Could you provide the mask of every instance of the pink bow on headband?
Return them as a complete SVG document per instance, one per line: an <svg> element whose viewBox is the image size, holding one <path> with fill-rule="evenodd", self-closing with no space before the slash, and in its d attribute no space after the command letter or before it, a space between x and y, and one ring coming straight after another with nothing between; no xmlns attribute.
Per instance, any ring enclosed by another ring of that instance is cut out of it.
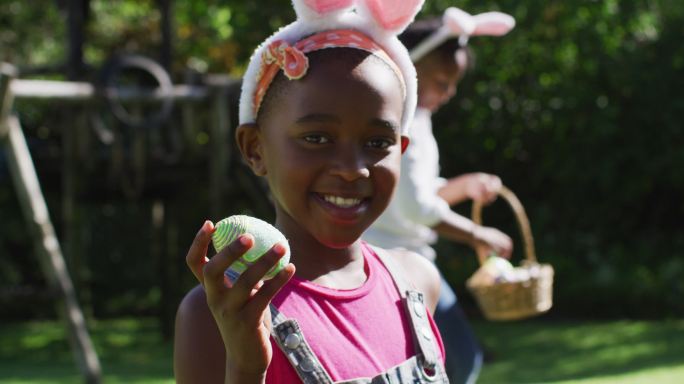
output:
<svg viewBox="0 0 684 384"><path fill-rule="evenodd" d="M262 54L262 62L257 77L256 89L254 95L253 103L255 116L258 112L262 101L268 88L280 69L291 80L299 79L305 76L309 67L309 60L305 53L333 47L361 49L371 53L385 61L396 73L399 79L403 79L401 71L383 49L369 37L358 31L347 29L340 30L323 31L307 37L292 45L283 40L276 40L267 45ZM401 80L404 96L406 92L406 84Z"/></svg>
<svg viewBox="0 0 684 384"><path fill-rule="evenodd" d="M308 58L302 51L288 44L286 41L278 40L270 44L264 52L263 61L269 65L275 63L282 69L284 73L290 80L294 80L302 78L306 74L308 67Z"/></svg>
<svg viewBox="0 0 684 384"><path fill-rule="evenodd" d="M300 19L314 19L345 11L354 8L368 14L382 29L394 33L399 33L410 23L423 4L424 0L293 0L294 7Z"/></svg>

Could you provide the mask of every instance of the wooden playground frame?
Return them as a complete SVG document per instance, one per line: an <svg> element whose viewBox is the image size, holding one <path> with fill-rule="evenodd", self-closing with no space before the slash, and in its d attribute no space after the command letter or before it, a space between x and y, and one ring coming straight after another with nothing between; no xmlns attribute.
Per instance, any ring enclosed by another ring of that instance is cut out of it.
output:
<svg viewBox="0 0 684 384"><path fill-rule="evenodd" d="M90 103L102 96L97 88L90 83L67 81L25 80L17 79L17 70L10 64L0 63L0 145L7 155L8 163L14 186L38 256L42 273L54 288L58 298L57 311L67 327L73 355L86 383L102 383L101 365L86 326L86 318L78 301L74 285L66 264L63 250L52 223L31 154L18 116L13 113L14 100L46 100L65 103ZM208 103L212 112L210 129L212 158L209 171L209 185L212 214L217 215L222 211L222 197L225 190L225 178L231 158L230 149L225 144L231 131L231 121L228 108L231 94L240 80L224 77L218 77L202 86L174 85L170 93L156 91L146 92L136 89L118 94L122 102L158 102L166 97L184 103L197 102ZM70 167L68 149L65 148L65 167L62 174L63 190L63 218L65 226L63 238L67 244L67 256L69 253L70 236L75 226L73 210L76 204L74 181L77 176ZM75 130L63 129L64 141L68 143ZM153 210L154 221L159 221L159 207L155 206Z"/></svg>

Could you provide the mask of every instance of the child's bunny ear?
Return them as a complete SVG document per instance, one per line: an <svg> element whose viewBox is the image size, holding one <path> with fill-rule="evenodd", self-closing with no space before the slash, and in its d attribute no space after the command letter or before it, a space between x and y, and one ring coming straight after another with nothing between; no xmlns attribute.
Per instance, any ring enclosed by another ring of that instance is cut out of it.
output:
<svg viewBox="0 0 684 384"><path fill-rule="evenodd" d="M515 25L515 19L511 16L507 14L499 12L488 12L473 16L476 26L472 34L475 35L500 36L507 34Z"/></svg>
<svg viewBox="0 0 684 384"><path fill-rule="evenodd" d="M357 0L361 9L367 11L368 15L373 19L380 28L387 32L394 34L399 34L412 22L415 16L422 7L424 0Z"/></svg>
<svg viewBox="0 0 684 384"><path fill-rule="evenodd" d="M477 25L474 17L470 14L456 7L451 7L444 11L443 19L443 23L453 36L470 36L475 30Z"/></svg>
<svg viewBox="0 0 684 384"><path fill-rule="evenodd" d="M292 0L293 6L299 19L302 20L310 20L318 18L342 11L343 11L352 7L356 1L354 0Z"/></svg>

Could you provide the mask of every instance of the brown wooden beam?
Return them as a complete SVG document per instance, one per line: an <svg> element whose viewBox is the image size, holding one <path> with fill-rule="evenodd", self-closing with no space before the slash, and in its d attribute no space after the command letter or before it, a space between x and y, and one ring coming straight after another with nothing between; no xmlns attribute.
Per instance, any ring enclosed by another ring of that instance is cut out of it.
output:
<svg viewBox="0 0 684 384"><path fill-rule="evenodd" d="M0 142L6 154L10 171L19 201L30 230L43 273L58 290L60 301L57 311L67 324L73 352L78 365L87 383L99 384L102 380L99 360L87 330L84 317L75 294L73 284L65 264L59 241L54 230L30 152L18 118L11 114L12 97L9 91L12 80L17 73L11 65L1 64L0 69L0 136Z"/></svg>

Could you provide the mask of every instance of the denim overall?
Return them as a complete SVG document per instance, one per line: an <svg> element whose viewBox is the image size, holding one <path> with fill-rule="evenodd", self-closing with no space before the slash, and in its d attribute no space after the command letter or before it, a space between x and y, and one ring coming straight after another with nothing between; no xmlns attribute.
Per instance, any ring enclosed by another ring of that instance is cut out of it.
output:
<svg viewBox="0 0 684 384"><path fill-rule="evenodd" d="M423 295L411 287L398 267L382 249L374 248L376 253L389 272L402 298L406 312L410 320L410 326L416 351L416 355L380 374L374 377L354 379L335 383L338 384L407 384L448 383L448 379L439 354L439 348L429 322ZM271 335L296 371L304 384L330 384L334 383L309 346L296 320L287 318L272 305L270 305L273 325Z"/></svg>

